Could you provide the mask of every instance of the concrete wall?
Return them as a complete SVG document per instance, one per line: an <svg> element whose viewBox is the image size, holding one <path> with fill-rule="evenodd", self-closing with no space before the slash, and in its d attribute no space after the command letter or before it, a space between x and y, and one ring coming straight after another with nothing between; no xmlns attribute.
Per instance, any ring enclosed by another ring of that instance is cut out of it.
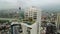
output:
<svg viewBox="0 0 60 34"><path fill-rule="evenodd" d="M37 23L35 23L31 26L32 30L31 28L31 34L37 34L38 33L37 30Z"/></svg>

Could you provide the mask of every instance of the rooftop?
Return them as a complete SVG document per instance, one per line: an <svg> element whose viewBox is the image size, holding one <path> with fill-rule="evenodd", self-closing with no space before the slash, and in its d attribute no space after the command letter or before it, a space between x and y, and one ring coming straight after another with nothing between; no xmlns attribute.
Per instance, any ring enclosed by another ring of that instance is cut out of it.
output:
<svg viewBox="0 0 60 34"><path fill-rule="evenodd" d="M20 21L18 19L10 18L0 18L0 20L9 20L10 21L15 20Z"/></svg>
<svg viewBox="0 0 60 34"><path fill-rule="evenodd" d="M25 19L24 18L23 23L25 23L29 25L31 25L35 23L36 22L32 19Z"/></svg>

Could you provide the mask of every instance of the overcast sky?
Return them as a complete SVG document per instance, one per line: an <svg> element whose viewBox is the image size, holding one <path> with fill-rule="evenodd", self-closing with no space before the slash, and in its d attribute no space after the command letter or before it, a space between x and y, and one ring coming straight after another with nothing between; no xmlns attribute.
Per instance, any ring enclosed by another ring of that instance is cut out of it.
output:
<svg viewBox="0 0 60 34"><path fill-rule="evenodd" d="M38 7L49 5L56 5L56 4L60 5L60 0L0 0L0 9L7 9L14 8L18 8L20 6L24 8L24 7L33 6L40 6Z"/></svg>

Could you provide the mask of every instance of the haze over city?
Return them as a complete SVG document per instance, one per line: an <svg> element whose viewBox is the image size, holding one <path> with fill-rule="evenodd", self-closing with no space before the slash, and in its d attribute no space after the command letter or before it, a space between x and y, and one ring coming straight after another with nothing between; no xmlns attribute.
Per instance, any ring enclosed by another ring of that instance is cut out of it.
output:
<svg viewBox="0 0 60 34"><path fill-rule="evenodd" d="M20 7L25 8L31 6L36 6L43 9L50 10L48 9L52 10L50 9L55 10L60 10L60 0L0 0L0 10L5 9L12 9Z"/></svg>

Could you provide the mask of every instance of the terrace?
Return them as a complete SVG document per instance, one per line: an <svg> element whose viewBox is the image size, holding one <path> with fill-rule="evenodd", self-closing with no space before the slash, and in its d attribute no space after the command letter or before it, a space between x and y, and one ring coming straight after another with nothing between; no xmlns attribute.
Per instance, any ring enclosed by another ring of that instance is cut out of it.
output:
<svg viewBox="0 0 60 34"><path fill-rule="evenodd" d="M28 19L23 19L23 23L25 23L29 25L31 25L35 23L36 22L32 19L30 18Z"/></svg>

